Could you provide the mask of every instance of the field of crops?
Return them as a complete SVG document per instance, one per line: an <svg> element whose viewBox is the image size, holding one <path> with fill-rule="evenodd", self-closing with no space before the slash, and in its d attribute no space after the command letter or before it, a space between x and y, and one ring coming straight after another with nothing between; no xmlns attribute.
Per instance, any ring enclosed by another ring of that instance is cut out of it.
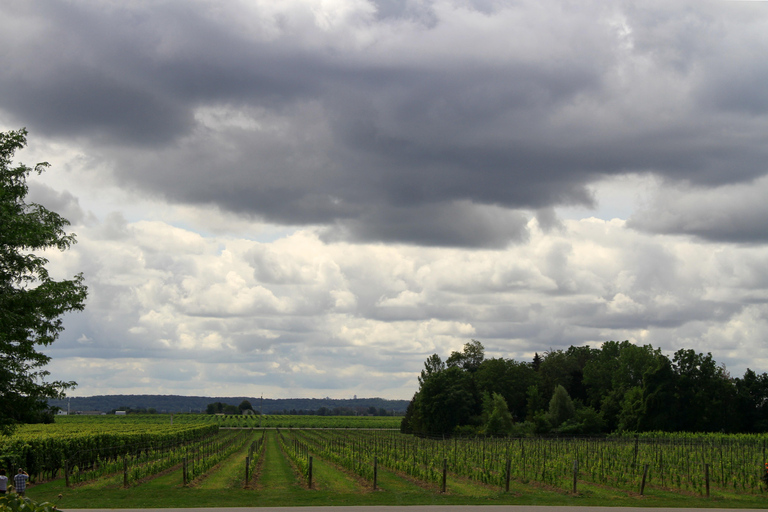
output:
<svg viewBox="0 0 768 512"><path fill-rule="evenodd" d="M259 418L240 418L175 415L172 424L170 416L153 415L144 417L114 416L61 418L55 425L24 426L12 437L0 438L0 465L10 471L19 466L27 468L35 485L51 482L63 489L135 489L160 483L174 489L192 488L230 468L227 478L233 488L260 489L260 479L267 478L259 469L262 458L278 458L293 468L293 477L300 486L322 485L322 479L313 468L328 467L354 477L368 489L383 489L382 475L404 479L434 494L466 493L469 487L503 494L527 486L573 496L598 488L640 497L673 493L682 496L708 496L726 498L765 495L763 479L768 435L676 435L664 434L586 439L542 438L520 438L426 439L400 434L398 430L382 428L372 420L365 428L327 428L341 418L326 418L331 423L298 428L254 428ZM320 417L274 417L264 416L261 422L304 419L308 424Z"/></svg>
<svg viewBox="0 0 768 512"><path fill-rule="evenodd" d="M342 465L366 479L372 479L374 463L431 484L440 486L448 474L500 488L507 488L510 479L525 483L533 482L569 491L578 490L579 482L598 484L637 493L649 491L654 488L699 494L718 492L762 494L765 490L763 481L766 444L766 436L748 435L647 435L635 437L595 438L494 438L437 440L405 436L395 432L378 431L298 430L287 434L304 446L303 453L313 453Z"/></svg>
<svg viewBox="0 0 768 512"><path fill-rule="evenodd" d="M85 422L121 425L132 424L146 425L150 424L159 425L215 425L221 427L244 428L374 428L399 429L402 418L397 416L321 416L299 415L212 415L190 414L147 414L143 415L61 416L56 418L56 425L77 425Z"/></svg>

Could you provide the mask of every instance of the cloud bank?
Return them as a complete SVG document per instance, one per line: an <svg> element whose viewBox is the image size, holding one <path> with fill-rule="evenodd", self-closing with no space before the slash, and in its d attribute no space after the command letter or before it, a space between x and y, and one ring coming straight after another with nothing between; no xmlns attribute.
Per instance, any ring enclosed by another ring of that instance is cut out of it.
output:
<svg viewBox="0 0 768 512"><path fill-rule="evenodd" d="M686 346L709 352L736 369L764 362L764 281L768 110L768 12L762 2L571 2L563 0L360 0L211 2L170 0L162 2L47 1L0 4L0 68L0 128L28 127L31 142L23 160L48 159L55 165L31 190L34 197L72 220L81 241L70 254L50 256L60 273L83 271L92 290L86 313L68 318L67 332L52 350L56 374L77 374L84 392L97 389L96 381L135 392L153 389L229 394L231 387L268 388L282 396L342 393L407 398L426 355L459 349L469 338L480 339L493 354L526 359L538 350L626 338L672 350Z"/></svg>

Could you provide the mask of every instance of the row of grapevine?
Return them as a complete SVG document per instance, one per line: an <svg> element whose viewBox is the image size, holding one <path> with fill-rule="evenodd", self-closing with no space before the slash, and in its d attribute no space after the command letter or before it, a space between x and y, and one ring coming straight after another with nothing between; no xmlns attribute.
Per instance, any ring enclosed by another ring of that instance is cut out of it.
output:
<svg viewBox="0 0 768 512"><path fill-rule="evenodd" d="M166 449L147 450L137 455L127 455L119 459L104 461L91 468L83 470L77 467L72 468L72 473L67 483L75 484L110 476L122 474L124 486L130 486L168 469L184 464L184 482L199 477L217 464L245 446L253 437L251 431L228 431L213 437L206 437L197 441Z"/></svg>
<svg viewBox="0 0 768 512"><path fill-rule="evenodd" d="M251 442L246 460L245 481L245 486L248 487L250 475L252 475L256 468L259 460L263 455L265 447L265 431L261 429L261 436Z"/></svg>
<svg viewBox="0 0 768 512"><path fill-rule="evenodd" d="M217 464L243 448L253 437L253 431L247 430L228 433L217 436L214 443L192 450L186 450L183 458L186 462L184 481L185 483L198 477L204 474Z"/></svg>
<svg viewBox="0 0 768 512"><path fill-rule="evenodd" d="M309 478L310 474L309 455L309 450L307 445L292 437L288 439L280 429L277 430L278 440L281 448L298 470L300 474L306 478Z"/></svg>
<svg viewBox="0 0 768 512"><path fill-rule="evenodd" d="M225 440L215 435L209 435L190 441L175 445L162 445L158 447L147 446L137 452L113 459L99 460L88 467L83 468L77 466L69 467L71 474L67 475L67 484L77 484L97 479L104 476L122 473L124 477L123 481L126 486L131 485L144 478L156 474L179 464L190 454L198 455L210 453Z"/></svg>
<svg viewBox="0 0 768 512"><path fill-rule="evenodd" d="M54 477L67 467L89 468L127 456L137 456L148 450L160 450L214 435L219 429L214 425L149 425L145 426L133 424L123 429L110 429L106 431L97 425L85 426L68 430L52 426L47 432L21 429L12 436L0 437L0 467L7 468L24 467L34 479L39 475Z"/></svg>
<svg viewBox="0 0 768 512"><path fill-rule="evenodd" d="M452 474L503 488L508 478L523 482L537 482L567 490L572 490L574 480L604 485L637 493L642 486L705 494L709 489L745 493L762 492L766 436L741 436L715 435L693 436L678 435L605 438L523 438L432 439L414 437L386 431L303 430L293 434L314 453L370 479L374 457L380 465L431 483L440 483L443 467Z"/></svg>
<svg viewBox="0 0 768 512"><path fill-rule="evenodd" d="M334 440L338 437L333 434L334 431L316 430L302 430L295 433L301 440L313 453L358 475L368 480L372 480L374 475L373 462L372 458L367 453L363 454L358 452L351 447L334 444Z"/></svg>

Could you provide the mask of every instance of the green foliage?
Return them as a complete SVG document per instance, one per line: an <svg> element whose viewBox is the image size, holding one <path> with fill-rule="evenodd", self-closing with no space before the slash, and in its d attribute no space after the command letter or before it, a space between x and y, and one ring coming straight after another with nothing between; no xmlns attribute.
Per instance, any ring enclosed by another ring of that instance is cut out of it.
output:
<svg viewBox="0 0 768 512"><path fill-rule="evenodd" d="M629 389L625 394L621 404L621 411L618 420L618 430L623 431L638 431L643 412L643 393L642 388L637 386Z"/></svg>
<svg viewBox="0 0 768 512"><path fill-rule="evenodd" d="M434 354L426 360L424 364L425 368L421 372L420 376L418 378L420 386L432 375L436 374L442 371L446 368L445 364L437 354Z"/></svg>
<svg viewBox="0 0 768 512"><path fill-rule="evenodd" d="M29 498L19 496L18 494L12 493L0 497L0 512L54 512L56 508L55 504L50 502L37 502Z"/></svg>
<svg viewBox="0 0 768 512"><path fill-rule="evenodd" d="M502 395L498 393L494 393L489 399L490 403L488 407L489 411L488 417L484 427L484 432L488 435L499 435L511 433L513 426L513 420L506 401ZM484 409L486 407L484 402ZM486 394L485 396L490 396Z"/></svg>
<svg viewBox="0 0 768 512"><path fill-rule="evenodd" d="M210 436L179 439L170 446L128 455L130 489L115 489L123 482L121 455L115 472L104 457L91 466L83 462L83 483L64 490L68 507L98 508L153 505L169 507L215 506L237 494L242 498L226 502L228 506L309 504L320 505L358 504L401 505L410 498L389 486L395 473L417 483L431 496L423 505L469 504L465 495L460 503L443 500L463 493L462 489L478 485L494 495L483 499L486 504L520 505L526 494L547 486L560 505L591 504L596 492L631 497L635 505L644 467L648 466L645 501L654 506L665 504L664 497L679 496L676 506L699 508L718 502L734 507L744 505L747 495L763 498L764 448L768 435L684 434L646 433L580 438L548 436L433 438L403 435L388 429L313 429L279 431L223 430ZM373 477L374 459L377 463L380 493L367 491L344 496L329 489L329 480L321 476L318 466L336 466L370 484ZM216 496L205 493L205 481L232 466L237 466L236 487L240 487L245 477L243 464L247 452L251 457L249 489L215 488ZM301 474L306 476L307 458L311 454L314 460L313 492L295 485L297 478L285 461L290 457ZM63 491L61 479L32 486L33 497L55 501L56 494ZM703 464L710 464L711 501L697 501L696 494L703 494L705 486ZM448 472L448 494L435 494L444 463ZM186 456L188 476L200 480L182 488L181 457ZM161 435L156 416L146 415L143 429ZM573 463L578 460L579 495L568 495L572 485ZM576 415L559 427L563 429L580 421L580 411L595 411L576 402ZM139 418L100 417L102 425L118 425L127 418L127 426ZM279 471L285 478L270 477L271 467L278 458L286 466ZM512 481L512 493L497 493L491 489L504 489L508 470ZM513 433L529 432L530 422L515 423ZM18 429L50 430L59 425L27 425ZM253 474L256 459L263 461L262 470ZM542 505L540 494L526 504ZM69 424L74 433L82 426L73 421ZM764 503L754 500L750 508L764 507ZM276 488L283 501L274 502ZM603 506L625 503L613 500Z"/></svg>
<svg viewBox="0 0 768 512"><path fill-rule="evenodd" d="M574 416L575 412L575 407L571 398L566 390L562 385L558 385L555 389L549 404L549 414L552 425L557 427Z"/></svg>
<svg viewBox="0 0 768 512"><path fill-rule="evenodd" d="M220 402L215 402L208 405L206 409L206 414L217 414L236 415L241 414L242 410L237 406Z"/></svg>
<svg viewBox="0 0 768 512"><path fill-rule="evenodd" d="M461 353L453 352L444 365L437 354L431 355L419 377L420 387L410 404L401 425L401 432L425 435L446 435L465 425L470 430L484 431L490 418L490 399L497 393L505 400L514 421L528 423L512 428L510 432L523 432L571 434L594 434L618 431L768 432L768 373L758 374L748 368L743 378L733 378L707 354L699 354L692 350L678 350L671 360L651 345L637 346L629 342L606 341L600 349L573 346L565 350L552 350L528 363L500 358L483 359L484 350L480 341L472 340Z"/></svg>
<svg viewBox="0 0 768 512"><path fill-rule="evenodd" d="M526 419L529 421L533 420L534 416L538 413L544 410L545 402L539 390L538 386L532 385L527 388L526 395L526 412L527 410Z"/></svg>
<svg viewBox="0 0 768 512"><path fill-rule="evenodd" d="M453 351L446 361L446 366L451 367L457 367L472 372L477 371L484 360L484 348L481 342L473 339L471 342L465 344L462 353Z"/></svg>
<svg viewBox="0 0 768 512"><path fill-rule="evenodd" d="M413 432L430 435L450 434L456 426L467 422L468 418L476 413L477 402L473 392L473 383L471 377L464 371L456 367L450 367L445 370L434 375L424 383L416 398L415 407L419 413L417 417L418 423L412 424Z"/></svg>
<svg viewBox="0 0 768 512"><path fill-rule="evenodd" d="M526 418L528 396L527 391L530 386L535 386L538 381L537 376L531 365L514 361L510 359L492 358L483 361L474 375L474 379L479 392L492 394L499 393L505 400L514 419L520 421Z"/></svg>
<svg viewBox="0 0 768 512"><path fill-rule="evenodd" d="M15 152L26 145L26 129L0 133L0 244L0 388L2 395L0 402L0 430L9 430L14 424L44 421L48 413L47 399L63 397L63 391L74 386L75 382L45 381L49 373L43 369L51 358L38 351L37 347L51 345L63 329L61 316L68 312L82 310L87 293L82 274L75 275L74 279L57 281L51 278L45 266L49 261L40 254L47 249L67 250L75 241L74 235L64 232L69 223L66 219L38 204L28 204L25 200L28 190L26 179L33 172L40 174L49 164L39 163L32 169L22 164L15 167L11 163Z"/></svg>

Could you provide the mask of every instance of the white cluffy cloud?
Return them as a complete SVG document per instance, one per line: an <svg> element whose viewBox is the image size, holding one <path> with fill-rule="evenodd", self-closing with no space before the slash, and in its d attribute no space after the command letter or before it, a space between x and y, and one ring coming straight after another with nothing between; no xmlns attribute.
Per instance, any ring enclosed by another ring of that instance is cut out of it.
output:
<svg viewBox="0 0 768 512"><path fill-rule="evenodd" d="M413 392L422 363L432 352L446 356L472 338L482 340L490 356L529 360L535 352L624 338L670 351L687 346L710 352L736 371L762 364L768 355L761 343L768 297L767 249L640 233L626 227L626 221L591 218L563 221L560 230L542 231L534 218L528 222L529 241L502 249L423 248L401 245L325 243L314 229L301 229L269 243L233 236L206 236L157 221L122 222L121 237L115 237L112 217L78 231L79 242L71 252L50 254L52 268L62 274L84 269L91 292L86 312L68 317L65 335L49 350L56 373L79 381L78 394L95 394L106 388L125 393L146 392L148 388L183 394L240 394L280 396L378 396L406 399Z"/></svg>

